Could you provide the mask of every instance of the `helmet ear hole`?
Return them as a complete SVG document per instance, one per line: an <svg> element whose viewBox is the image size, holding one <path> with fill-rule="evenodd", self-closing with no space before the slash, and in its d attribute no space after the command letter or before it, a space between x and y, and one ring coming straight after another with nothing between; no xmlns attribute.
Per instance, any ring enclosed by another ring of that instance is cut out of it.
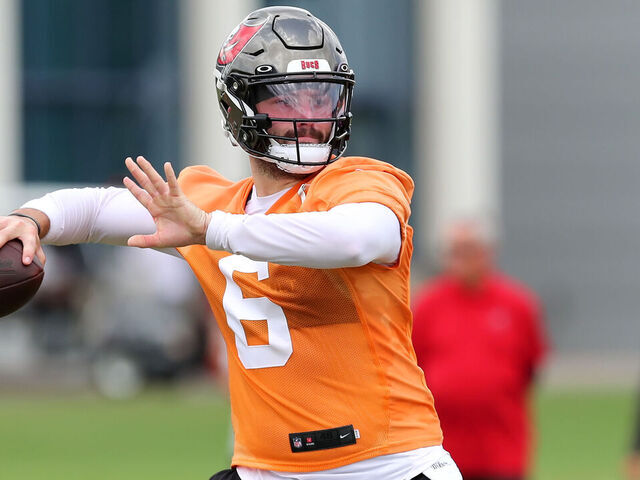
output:
<svg viewBox="0 0 640 480"><path fill-rule="evenodd" d="M240 136L241 141L250 148L254 148L258 142L259 139L256 131L252 129L242 129Z"/></svg>
<svg viewBox="0 0 640 480"><path fill-rule="evenodd" d="M228 87L233 93L237 97L243 98L247 91L247 85L246 81L240 78L233 76L231 76L228 83Z"/></svg>

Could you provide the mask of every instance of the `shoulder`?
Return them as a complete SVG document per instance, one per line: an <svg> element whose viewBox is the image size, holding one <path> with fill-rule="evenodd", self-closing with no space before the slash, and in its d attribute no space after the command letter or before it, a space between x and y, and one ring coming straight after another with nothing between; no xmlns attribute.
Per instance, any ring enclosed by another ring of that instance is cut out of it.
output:
<svg viewBox="0 0 640 480"><path fill-rule="evenodd" d="M181 171L178 178L178 182L181 188L190 200L200 207L206 210L225 209L229 204L238 194L246 189L250 183L250 179L244 179L238 182L233 182L227 179L216 171L206 166L193 166L185 168Z"/></svg>
<svg viewBox="0 0 640 480"><path fill-rule="evenodd" d="M183 169L180 173L178 179L181 186L186 185L190 186L193 184L204 184L226 186L233 184L232 182L210 167L202 165L190 166Z"/></svg>
<svg viewBox="0 0 640 480"><path fill-rule="evenodd" d="M407 194L410 199L414 189L414 183L410 176L402 170L388 163L366 157L343 157L329 165L314 177L312 184L325 186L338 183L345 180L355 187L366 187L374 183L386 182L390 185L396 186L402 189Z"/></svg>
<svg viewBox="0 0 640 480"><path fill-rule="evenodd" d="M347 203L375 202L386 205L402 218L408 218L410 211L410 203L414 188L413 180L407 173L385 162L365 157L343 157L326 167L310 181L307 195L310 205L320 206L328 209L340 204Z"/></svg>

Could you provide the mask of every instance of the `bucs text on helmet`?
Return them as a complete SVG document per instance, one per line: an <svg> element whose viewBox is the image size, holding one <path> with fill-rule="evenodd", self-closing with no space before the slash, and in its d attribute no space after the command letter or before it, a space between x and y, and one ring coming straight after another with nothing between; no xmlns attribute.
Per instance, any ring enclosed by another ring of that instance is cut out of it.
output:
<svg viewBox="0 0 640 480"><path fill-rule="evenodd" d="M348 65L346 56L335 33L325 24L305 10L292 7L267 7L252 12L232 32L224 43L217 58L216 73L216 85L218 101L223 117L223 127L233 144L238 145L252 156L274 163L283 170L292 173L311 173L334 161L344 153L350 133L351 117L350 108L355 75Z"/></svg>

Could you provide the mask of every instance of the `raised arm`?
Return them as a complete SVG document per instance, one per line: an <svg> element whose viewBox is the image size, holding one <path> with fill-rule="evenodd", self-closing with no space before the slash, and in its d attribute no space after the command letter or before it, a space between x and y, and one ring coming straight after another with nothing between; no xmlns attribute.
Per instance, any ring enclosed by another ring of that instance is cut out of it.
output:
<svg viewBox="0 0 640 480"><path fill-rule="evenodd" d="M254 260L317 268L333 268L361 266L371 262L381 264L392 264L396 262L401 246L401 230L398 218L388 207L375 203L351 203L337 206L326 212L308 212L285 214L255 215L236 215L217 211L212 213L211 221L207 234L207 246L212 249L219 249L246 256Z"/></svg>
<svg viewBox="0 0 640 480"><path fill-rule="evenodd" d="M156 172L148 161L140 156L135 163L129 158L126 164L139 185L127 178L124 183L138 201L148 209L156 224L156 232L151 235L134 235L127 244L134 246L158 248L177 247L205 243L209 248L240 254L255 260L316 268L334 268L359 266L369 263L393 264L397 259L401 244L401 232L400 223L395 214L386 206L375 203L356 203L337 206L326 212L312 212L260 215L239 215L216 211L209 213L205 212L192 203L180 189L171 165L165 164L166 181Z"/></svg>
<svg viewBox="0 0 640 480"><path fill-rule="evenodd" d="M129 237L136 234L152 233L156 228L150 215L125 188L103 188L64 189L52 192L39 199L31 200L8 216L0 217L0 246L12 239L19 239L23 244L23 263L28 264L36 253L43 262L44 256L40 243L62 245L80 243L104 243L118 245L126 245ZM39 236L37 224L40 228Z"/></svg>
<svg viewBox="0 0 640 480"><path fill-rule="evenodd" d="M39 211L48 218L50 225L47 232L41 234L43 244L63 245L82 243L101 243L117 245L127 245L127 240L131 235L150 233L155 230L153 220L149 214L126 189L113 187L102 188L62 189L48 194L41 198L27 202L23 207Z"/></svg>

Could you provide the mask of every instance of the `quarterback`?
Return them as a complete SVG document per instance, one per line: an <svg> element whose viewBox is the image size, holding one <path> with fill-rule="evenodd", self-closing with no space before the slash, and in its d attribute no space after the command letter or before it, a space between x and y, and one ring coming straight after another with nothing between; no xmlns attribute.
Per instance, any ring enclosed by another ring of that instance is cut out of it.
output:
<svg viewBox="0 0 640 480"><path fill-rule="evenodd" d="M231 469L216 473L211 479L392 480L460 480L457 467L442 445L442 435L431 394L416 360L411 341L412 318L409 307L409 274L413 234L408 222L413 184L408 175L386 163L368 158L343 156L350 133L354 74L335 32L304 9L272 6L250 13L224 42L216 61L216 85L224 129L232 142L248 153L252 176L235 183L204 166L187 167L177 176L168 162L161 176L144 157L125 159L131 176L124 179L125 188L61 189L29 202L14 212L22 215L0 217L0 245L16 237L24 243L23 263L28 264L35 255L45 258L40 244L95 242L153 248L179 255L189 263L207 296L227 346L232 421L236 435Z"/></svg>

